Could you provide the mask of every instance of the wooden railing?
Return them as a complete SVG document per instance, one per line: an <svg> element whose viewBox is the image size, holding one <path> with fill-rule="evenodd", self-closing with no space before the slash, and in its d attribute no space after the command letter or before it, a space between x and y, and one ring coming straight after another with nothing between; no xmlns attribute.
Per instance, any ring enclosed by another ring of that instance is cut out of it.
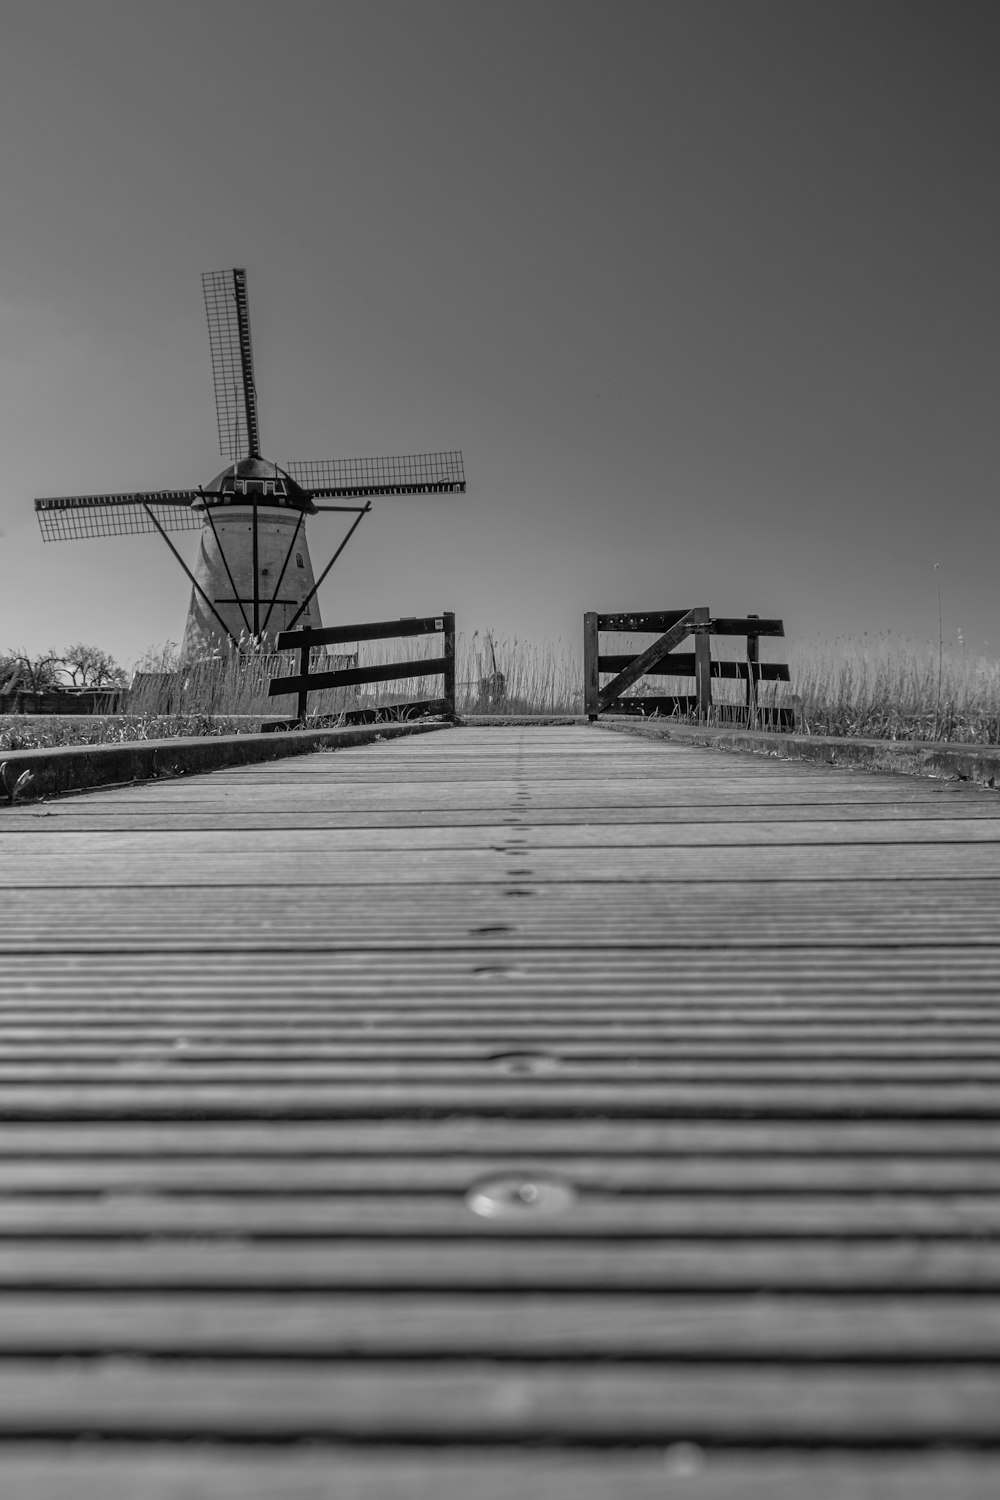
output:
<svg viewBox="0 0 1000 1500"><path fill-rule="evenodd" d="M760 662L759 637L785 635L781 619L713 617L707 606L687 610L622 614L584 614L584 709L592 721L605 712L648 715L712 717L717 719L785 729L794 729L794 713L791 709L759 705L760 681L789 681L788 665ZM622 696L643 676L694 677L694 695ZM637 655L600 654L599 632L638 633L662 632L654 643ZM747 643L746 661L711 659L711 636L745 636ZM741 679L746 683L745 703L712 703L712 679ZM694 637L694 652L680 652L676 649L689 635ZM601 687L601 674L614 674L612 681Z"/></svg>
<svg viewBox="0 0 1000 1500"><path fill-rule="evenodd" d="M299 650L299 666L297 675L272 678L267 691L273 697L293 693L298 694L296 720L299 724L306 719L308 693L324 689L345 688L389 681L439 675L444 676L442 697L370 709L349 710L342 716L349 724L391 717L437 714L454 721L456 717L455 672L455 617L453 612L444 612L438 616L406 618L393 621L281 632L276 641L276 650ZM327 671L312 671L312 648L330 645L433 634L443 635L443 653L438 656L409 661Z"/></svg>

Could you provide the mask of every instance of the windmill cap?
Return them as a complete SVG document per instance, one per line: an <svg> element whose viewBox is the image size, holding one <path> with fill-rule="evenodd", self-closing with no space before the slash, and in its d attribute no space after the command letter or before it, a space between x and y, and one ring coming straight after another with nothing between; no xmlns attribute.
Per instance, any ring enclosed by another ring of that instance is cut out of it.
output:
<svg viewBox="0 0 1000 1500"><path fill-rule="evenodd" d="M317 510L309 493L275 464L259 457L246 457L222 471L212 482L201 491L195 506L220 506L258 503L277 508L297 510L312 514Z"/></svg>

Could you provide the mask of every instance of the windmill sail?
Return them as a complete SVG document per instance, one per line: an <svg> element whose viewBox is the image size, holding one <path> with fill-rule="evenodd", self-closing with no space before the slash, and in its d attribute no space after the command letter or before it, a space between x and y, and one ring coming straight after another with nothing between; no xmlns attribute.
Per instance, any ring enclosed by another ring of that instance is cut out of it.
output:
<svg viewBox="0 0 1000 1500"><path fill-rule="evenodd" d="M43 539L49 541L164 531L200 530L203 523L201 510L192 509L193 502L200 498L196 490L158 490L149 492L37 498L34 503Z"/></svg>
<svg viewBox="0 0 1000 1500"><path fill-rule="evenodd" d="M294 461L284 466L300 486L314 496L362 497L386 495L466 492L466 484L461 451L445 451L430 454L341 460Z"/></svg>
<svg viewBox="0 0 1000 1500"><path fill-rule="evenodd" d="M246 456L260 457L260 438L249 319L245 269L203 273L202 281L209 332L220 450L223 455L234 461Z"/></svg>

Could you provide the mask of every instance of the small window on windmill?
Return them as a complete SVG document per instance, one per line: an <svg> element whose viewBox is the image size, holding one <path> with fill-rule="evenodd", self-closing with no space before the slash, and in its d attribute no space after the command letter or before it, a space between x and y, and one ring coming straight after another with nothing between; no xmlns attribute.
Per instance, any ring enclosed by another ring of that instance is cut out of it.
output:
<svg viewBox="0 0 1000 1500"><path fill-rule="evenodd" d="M296 552L296 565L300 568L304 568L304 564L303 555L301 552Z"/></svg>

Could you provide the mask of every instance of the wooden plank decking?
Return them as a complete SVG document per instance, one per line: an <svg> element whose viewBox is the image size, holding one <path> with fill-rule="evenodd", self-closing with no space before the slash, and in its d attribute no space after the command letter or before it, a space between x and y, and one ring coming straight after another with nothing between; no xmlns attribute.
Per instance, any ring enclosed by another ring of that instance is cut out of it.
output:
<svg viewBox="0 0 1000 1500"><path fill-rule="evenodd" d="M2 1494L100 1500L232 1497L641 1500L654 1496L993 1496L1000 1487L1000 797L974 788L731 756L584 728L464 729L0 812L0 1482Z"/></svg>

